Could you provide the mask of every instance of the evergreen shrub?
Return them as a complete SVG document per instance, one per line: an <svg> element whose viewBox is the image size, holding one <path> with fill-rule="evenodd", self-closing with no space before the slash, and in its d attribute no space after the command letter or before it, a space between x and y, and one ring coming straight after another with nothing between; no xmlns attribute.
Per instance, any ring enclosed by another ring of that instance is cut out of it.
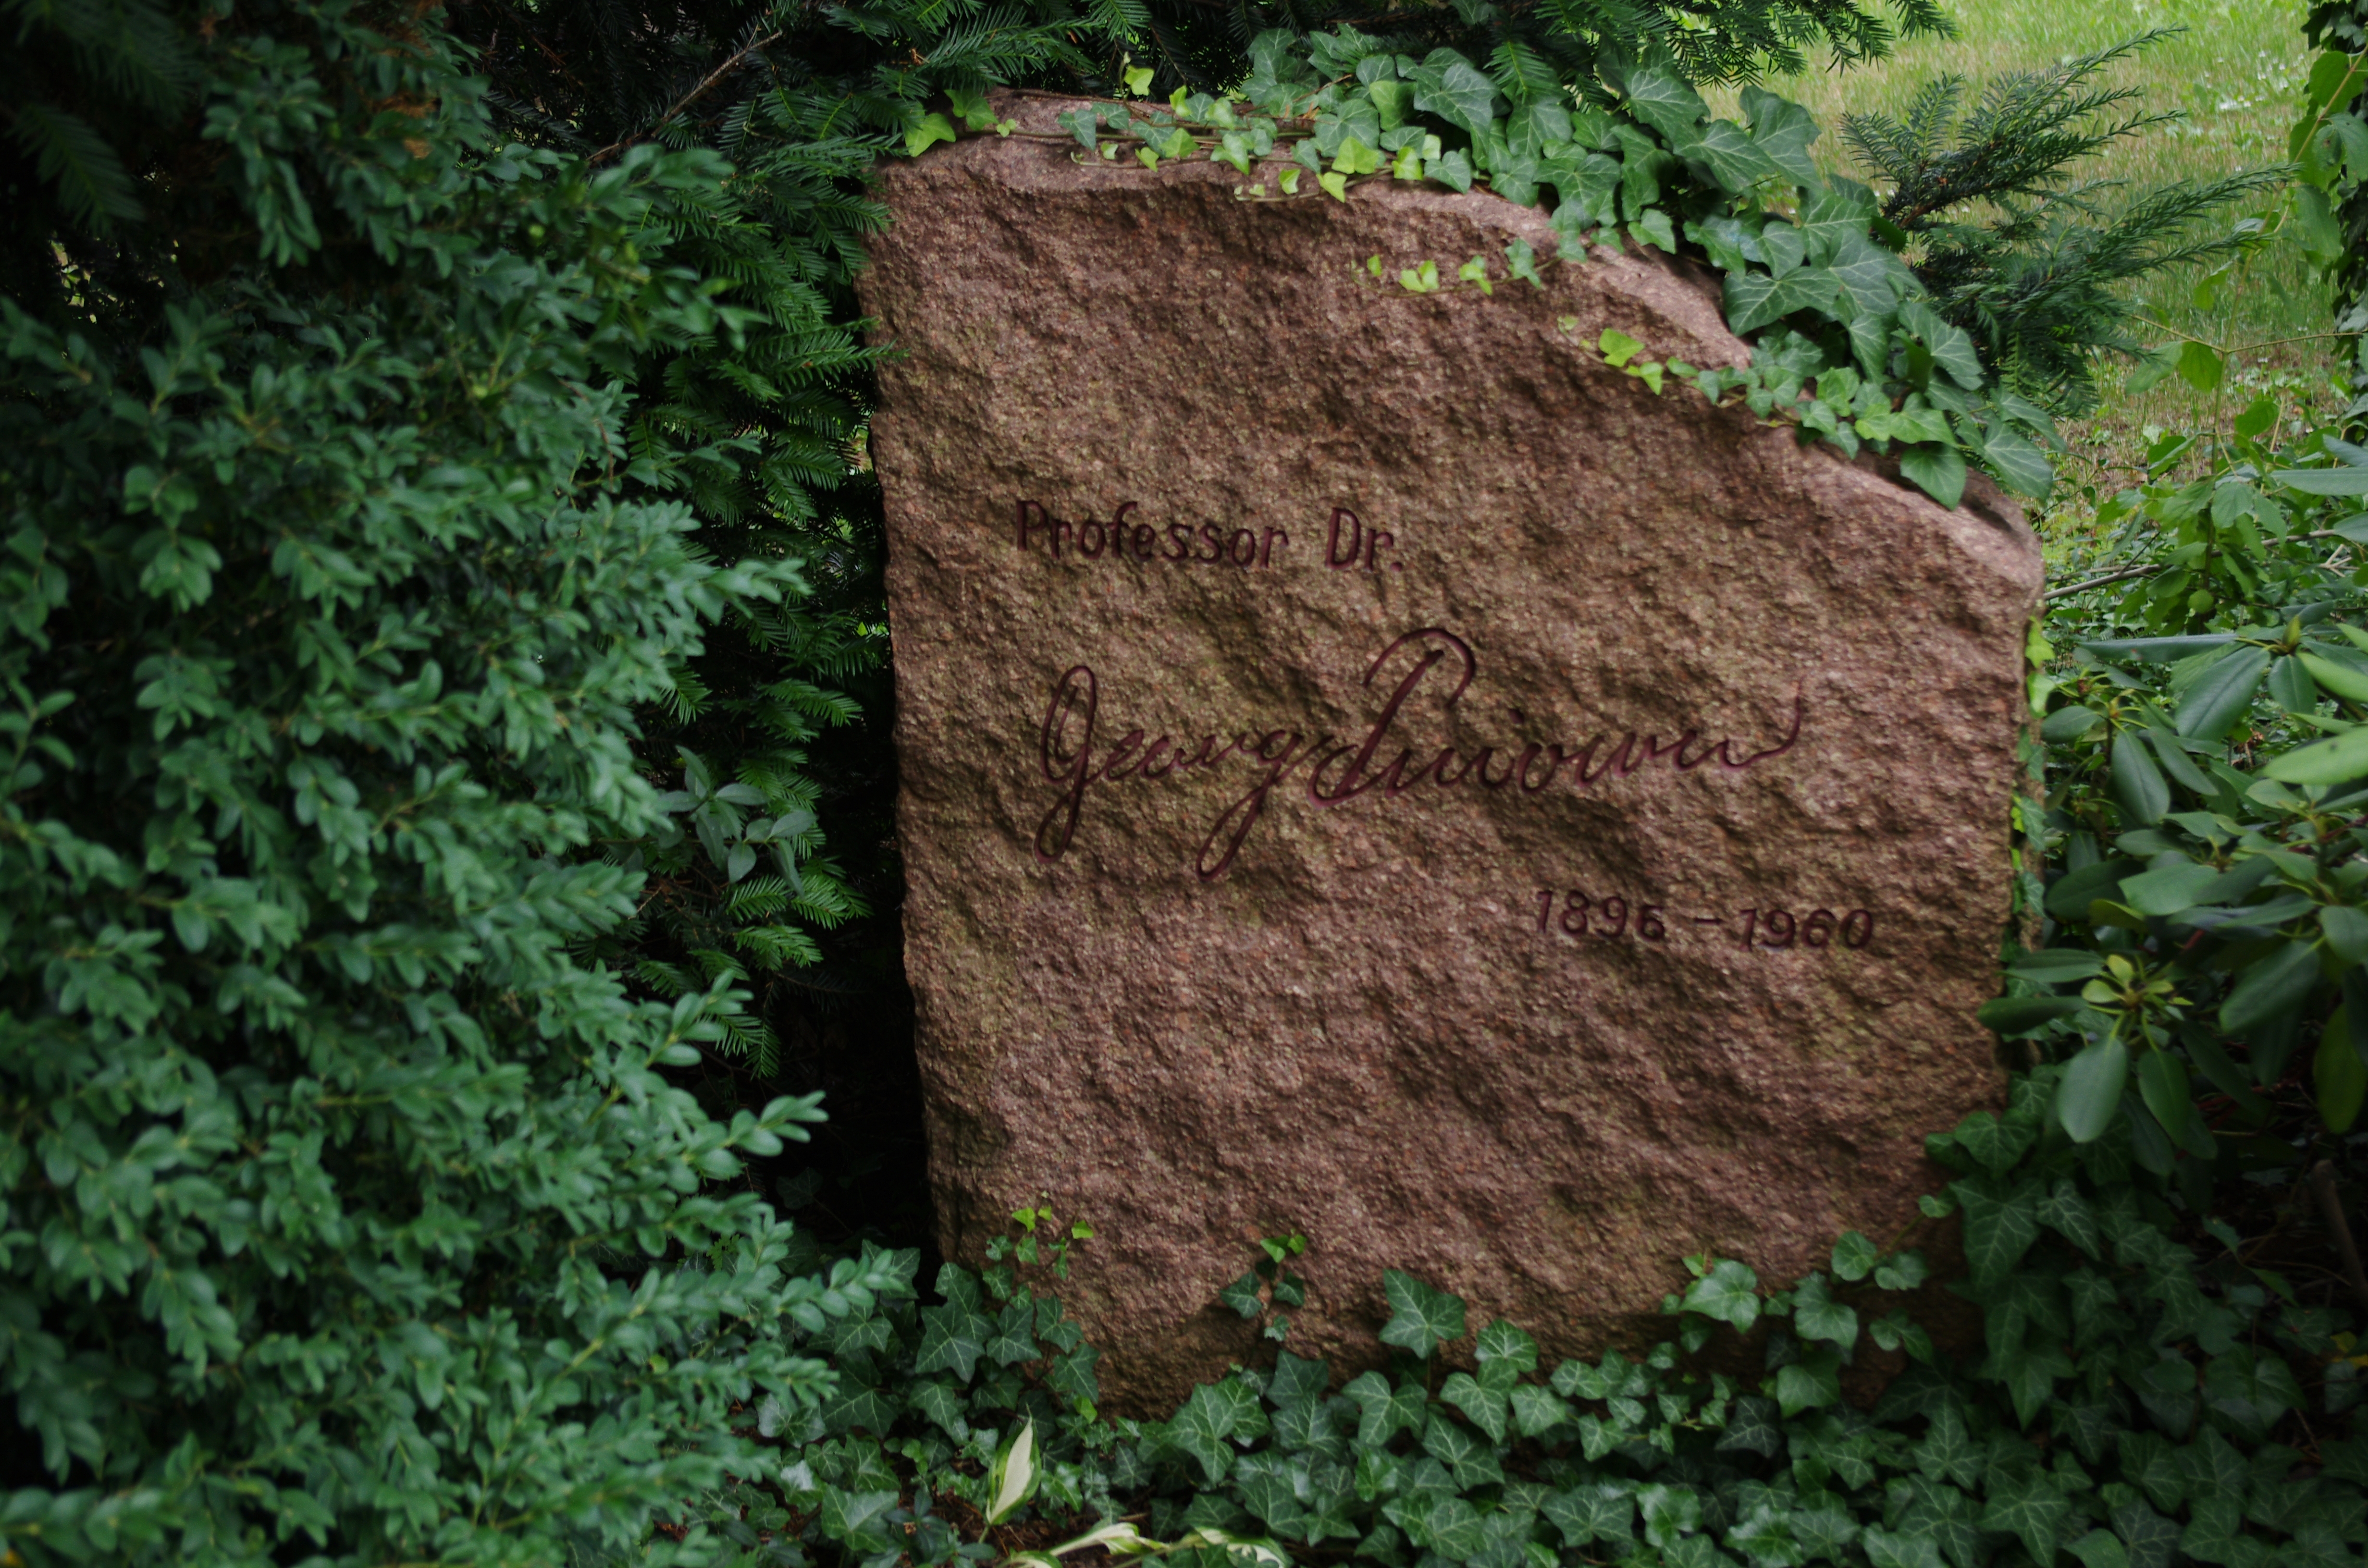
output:
<svg viewBox="0 0 2368 1568"><path fill-rule="evenodd" d="M15 246L24 293L1 301L0 746L0 1373L10 1399L1 1534L25 1562L554 1563L576 1548L638 1540L652 1510L719 1481L744 1449L728 1411L762 1396L798 1408L830 1382L805 1339L905 1277L876 1253L804 1273L787 1226L727 1180L820 1116L811 1096L713 1119L666 1076L720 1040L735 1000L728 977L655 1002L584 954L634 916L643 879L597 850L660 835L675 808L634 756L637 709L659 703L723 616L776 617L802 587L791 560L709 556L685 503L626 486L656 461L635 435L634 372L650 352L730 337L741 322L655 215L714 199L728 170L712 153L638 145L598 165L495 138L479 82L430 25L332 3L186 14L17 10L58 73L38 87L108 156L80 198L64 165L50 230ZM182 136L104 140L110 101L167 81Z"/></svg>

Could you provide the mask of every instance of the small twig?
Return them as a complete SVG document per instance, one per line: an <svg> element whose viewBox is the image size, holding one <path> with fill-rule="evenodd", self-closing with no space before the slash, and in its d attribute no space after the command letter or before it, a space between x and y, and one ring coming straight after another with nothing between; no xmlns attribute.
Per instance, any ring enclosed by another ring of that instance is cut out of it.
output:
<svg viewBox="0 0 2368 1568"><path fill-rule="evenodd" d="M2361 1258L2335 1187L2333 1162L2322 1159L2310 1173L2310 1182L2332 1234L2349 1285L2364 1308L2368 1308L2368 1273L2363 1271Z"/></svg>
<svg viewBox="0 0 2368 1568"><path fill-rule="evenodd" d="M2228 347L2141 314L2135 314L2135 320L2187 342L2199 344L2225 356L2239 355L2268 347L2291 344L2362 336L2361 332L2336 331L2304 335L2267 340Z"/></svg>
<svg viewBox="0 0 2368 1568"><path fill-rule="evenodd" d="M2163 569L2167 563L2158 562L2135 567L2089 579L2049 591L2044 596L2043 602L2051 602L2097 587L2151 574ZM2353 543L2350 536L2332 529L2326 529L2294 537L2283 542L2301 542L2314 540L2340 538Z"/></svg>
<svg viewBox="0 0 2368 1568"><path fill-rule="evenodd" d="M2050 602L2097 587L2151 574L2162 569L2163 563L2151 563L2093 578L2047 592L2044 597L2043 602Z"/></svg>
<svg viewBox="0 0 2368 1568"><path fill-rule="evenodd" d="M754 52L780 40L783 34L777 30L747 44L729 57L653 123L644 136L662 128L708 91ZM611 154L622 151L641 141L643 137L632 137L602 148L593 154L589 162L596 165Z"/></svg>

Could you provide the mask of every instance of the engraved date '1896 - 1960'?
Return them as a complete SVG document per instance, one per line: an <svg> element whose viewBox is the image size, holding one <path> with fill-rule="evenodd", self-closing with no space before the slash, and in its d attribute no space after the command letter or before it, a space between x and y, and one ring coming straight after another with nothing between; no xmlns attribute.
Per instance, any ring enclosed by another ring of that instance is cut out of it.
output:
<svg viewBox="0 0 2368 1568"><path fill-rule="evenodd" d="M1800 741L1804 713L1802 695L1794 690L1789 730L1764 746L1728 738L1706 742L1693 727L1667 741L1656 734L1600 733L1576 747L1531 742L1516 748L1484 745L1468 757L1450 744L1403 744L1408 705L1425 683L1445 687L1440 708L1451 710L1474 680L1479 665L1471 645L1444 628L1424 626L1391 642L1365 670L1362 687L1389 692L1364 733L1350 741L1280 727L1184 741L1133 727L1098 750L1101 689L1091 666L1075 664L1057 678L1038 736L1042 777L1063 787L1038 824L1032 841L1035 858L1047 864L1059 860L1072 844L1090 786L1154 781L1235 760L1258 767L1257 780L1213 822L1195 858L1196 874L1212 881L1230 870L1277 787L1303 769L1304 793L1316 810L1338 808L1369 795L1385 801L1400 799L1427 782L1442 791L1471 782L1482 789L1536 798L1557 784L1580 790L1662 761L1680 774L1709 765L1739 772L1790 752ZM1401 654L1408 667L1393 687L1375 681Z"/></svg>

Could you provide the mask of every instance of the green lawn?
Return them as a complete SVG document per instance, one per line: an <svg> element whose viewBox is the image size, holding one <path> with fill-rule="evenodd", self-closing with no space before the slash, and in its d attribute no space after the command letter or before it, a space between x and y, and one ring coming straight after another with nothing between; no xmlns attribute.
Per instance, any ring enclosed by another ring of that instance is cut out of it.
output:
<svg viewBox="0 0 2368 1568"><path fill-rule="evenodd" d="M2143 88L2145 108L2182 110L2182 119L2126 141L2085 169L2087 176L2145 183L2205 177L2282 160L2309 56L2300 34L2303 0L2126 0L2117 5L2077 0L1960 0L1956 40L1911 42L1884 62L1840 73L1821 70L1768 83L1772 89L1805 103L1833 130L1816 146L1827 165L1855 175L1838 127L1848 111L1899 112L1921 85L1941 74L1960 74L1978 85L2001 73L2046 67L2160 26L2186 29L2114 68L2112 82ZM2151 283L2142 291L2146 313L2161 327L2146 335L2157 343L2187 333L2228 349L2247 346L2220 391L2203 395L2173 379L2139 396L2124 395L2123 370L2109 372L2104 407L2066 433L2095 462L2069 465L2066 478L2117 490L2147 444L2147 426L2174 429L2223 422L2267 389L2289 404L2324 397L2334 358L2322 335L2329 324L2327 298L2290 235L2277 234L2250 260L2200 300L2196 272ZM2068 486L2055 525L2077 534L2084 499ZM2283 195L2233 214L2279 222Z"/></svg>

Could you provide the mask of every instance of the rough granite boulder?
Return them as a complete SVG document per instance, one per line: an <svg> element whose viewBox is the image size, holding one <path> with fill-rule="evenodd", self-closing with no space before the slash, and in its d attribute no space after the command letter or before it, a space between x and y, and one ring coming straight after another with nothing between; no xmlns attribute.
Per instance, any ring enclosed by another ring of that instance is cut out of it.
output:
<svg viewBox="0 0 2368 1568"><path fill-rule="evenodd" d="M1147 1411L1250 1350L1250 1328L1213 1301L1268 1235L1304 1231L1313 1298L1291 1341L1351 1362L1374 1356L1383 1269L1405 1267L1569 1354L1636 1335L1705 1246L1785 1279L1818 1267L1841 1230L1889 1237L1935 1180L1918 1142L2000 1092L1994 1044L1975 1021L2009 909L2009 809L2040 551L2017 510L1978 480L1958 510L1676 384L1657 394L1595 350L1606 327L1642 340L1647 358L1743 363L1708 284L1649 253L1549 267L1543 290L1503 277L1508 241L1554 250L1543 217L1494 197L1372 180L1334 199L1241 200L1230 169L1095 162L1053 141L983 136L892 167L863 300L892 344L871 442L887 504L908 944L943 1248L968 1262L1039 1196L1097 1226L1065 1296L1099 1346L1108 1403ZM1425 258L1443 274L1486 256L1496 286L1414 294L1395 279ZM1053 132L1059 99L1007 98L1024 132Z"/></svg>

